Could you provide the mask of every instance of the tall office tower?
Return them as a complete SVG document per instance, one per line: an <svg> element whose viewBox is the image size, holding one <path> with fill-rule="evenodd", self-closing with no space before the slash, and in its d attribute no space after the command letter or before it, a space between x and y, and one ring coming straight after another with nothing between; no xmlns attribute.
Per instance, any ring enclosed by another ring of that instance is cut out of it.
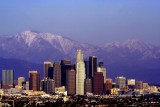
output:
<svg viewBox="0 0 160 107"><path fill-rule="evenodd" d="M143 82L141 81L136 81L135 88L135 89L140 90L144 89L143 88Z"/></svg>
<svg viewBox="0 0 160 107"><path fill-rule="evenodd" d="M88 93L92 93L92 79L86 78L85 81L85 95L88 91Z"/></svg>
<svg viewBox="0 0 160 107"><path fill-rule="evenodd" d="M44 78L48 78L53 79L54 77L54 67L49 67L48 72L48 77L44 77Z"/></svg>
<svg viewBox="0 0 160 107"><path fill-rule="evenodd" d="M105 87L105 93L107 94L111 94L112 84L112 79L111 78L107 78L106 81L104 89Z"/></svg>
<svg viewBox="0 0 160 107"><path fill-rule="evenodd" d="M2 83L3 87L2 85L3 89L7 89L15 87L13 86L14 84L14 71L12 70L2 70Z"/></svg>
<svg viewBox="0 0 160 107"><path fill-rule="evenodd" d="M61 85L61 66L58 62L54 62L56 63L53 63L53 67L49 67L48 74L48 78L53 79L55 82L55 87L60 87Z"/></svg>
<svg viewBox="0 0 160 107"><path fill-rule="evenodd" d="M18 86L22 86L22 83L25 82L25 78L23 77L19 77L18 80Z"/></svg>
<svg viewBox="0 0 160 107"><path fill-rule="evenodd" d="M71 69L67 71L66 76L66 86L67 92L69 95L73 95L77 93L75 92L76 90L76 71L73 69Z"/></svg>
<svg viewBox="0 0 160 107"><path fill-rule="evenodd" d="M102 72L104 77L104 83L106 83L106 69L103 62L100 62L98 63L97 72Z"/></svg>
<svg viewBox="0 0 160 107"><path fill-rule="evenodd" d="M136 89L135 88L135 79L128 79L127 82L128 88L132 90Z"/></svg>
<svg viewBox="0 0 160 107"><path fill-rule="evenodd" d="M47 61L45 61L44 64L44 78L48 77L48 71L50 67L53 67L53 62Z"/></svg>
<svg viewBox="0 0 160 107"><path fill-rule="evenodd" d="M89 74L89 78L92 78L95 72L97 72L97 58L95 56L91 56L90 58L89 56L89 69L90 73Z"/></svg>
<svg viewBox="0 0 160 107"><path fill-rule="evenodd" d="M122 76L120 77L116 77L115 80L117 87L122 91L124 91L126 88L126 78Z"/></svg>
<svg viewBox="0 0 160 107"><path fill-rule="evenodd" d="M84 61L85 65L85 68L86 78L89 78L87 79L91 78L89 76L89 61L87 60Z"/></svg>
<svg viewBox="0 0 160 107"><path fill-rule="evenodd" d="M54 63L53 67L54 69L54 74L53 72L54 76L53 74L53 80L55 80L55 87L60 87L61 85L61 65L58 63Z"/></svg>
<svg viewBox="0 0 160 107"><path fill-rule="evenodd" d="M40 89L40 75L38 71L29 71L29 89L35 91L39 91Z"/></svg>
<svg viewBox="0 0 160 107"><path fill-rule="evenodd" d="M55 81L53 79L45 78L41 81L41 85L42 91L43 91L49 94L53 94L55 91Z"/></svg>
<svg viewBox="0 0 160 107"><path fill-rule="evenodd" d="M66 72L71 69L72 64L71 66L71 60L61 60L61 84L62 86L66 86Z"/></svg>
<svg viewBox="0 0 160 107"><path fill-rule="evenodd" d="M76 95L84 95L84 83L86 76L85 71L85 67L83 59L83 55L81 50L77 50L76 65Z"/></svg>
<svg viewBox="0 0 160 107"><path fill-rule="evenodd" d="M104 94L103 93L104 80L103 73L101 72L95 72L93 78L93 94L98 95Z"/></svg>

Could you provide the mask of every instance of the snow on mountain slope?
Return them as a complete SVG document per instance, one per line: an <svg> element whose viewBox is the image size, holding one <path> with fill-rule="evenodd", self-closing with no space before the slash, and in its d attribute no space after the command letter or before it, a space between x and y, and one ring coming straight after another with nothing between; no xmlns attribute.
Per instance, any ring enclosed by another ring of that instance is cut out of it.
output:
<svg viewBox="0 0 160 107"><path fill-rule="evenodd" d="M49 33L43 33L32 31L27 30L27 31L22 32L14 36L4 37L0 37L0 56L4 57L19 58L30 57L34 57L33 53L34 55L39 54L39 57L53 58L63 56L71 58L71 57L75 56L77 48L78 49L82 49L85 57L86 56L96 55L101 57L101 59L108 57L110 57L110 59L114 59L113 56L120 57L137 56L137 55L142 58L139 59L144 59L148 58L152 59L153 58L160 58L160 48L135 39L128 40L124 42L117 42L107 43L101 46L95 46L85 43L83 43L69 39L69 38L62 37L62 36Z"/></svg>
<svg viewBox="0 0 160 107"><path fill-rule="evenodd" d="M132 39L124 42L117 42L107 43L101 46L96 46L85 43L78 42L62 36L49 33L44 33L32 31L27 30L29 31L25 31L13 36L0 36L0 57L2 58L23 60L31 62L35 62L41 64L46 60L59 61L62 59L70 59L74 61L76 56L76 50L78 49L82 49L85 59L92 55L97 56L99 62L100 61L104 61L107 66L107 75L109 75L112 77L118 76L123 74L132 78L138 74L140 73L141 74L137 76L137 79L146 76L144 79L145 81L145 78L149 78L151 74L159 75L160 65L159 67L160 61L160 47L148 44L139 40ZM160 82L158 75L156 81Z"/></svg>

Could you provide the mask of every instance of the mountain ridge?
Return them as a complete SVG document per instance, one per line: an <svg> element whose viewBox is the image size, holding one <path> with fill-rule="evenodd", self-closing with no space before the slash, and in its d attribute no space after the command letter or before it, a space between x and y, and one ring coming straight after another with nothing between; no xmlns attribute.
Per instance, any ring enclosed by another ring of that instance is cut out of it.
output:
<svg viewBox="0 0 160 107"><path fill-rule="evenodd" d="M77 49L82 49L85 59L89 57L90 56L97 56L98 60L101 61L105 62L108 72L107 70L108 77L113 77L124 74L124 76L129 76L127 77L133 78L132 75L136 76L135 78L140 79L142 76L142 80L156 82L160 83L160 81L157 76L154 80L150 80L150 75L155 73L156 76L160 74L158 71L160 71L160 66L159 68L160 60L160 46L156 46L146 43L142 41L133 39L125 41L126 42L115 42L109 43L99 46L97 46L72 40L73 39L66 38L62 36L49 33L44 33L32 31L27 30L27 31L22 32L14 36L10 36L4 37L0 36L0 57L10 59L15 59L28 61L30 62L42 64L45 60L59 61L62 59L70 59L75 62L76 52ZM146 79L144 76L142 75L146 75ZM140 76L137 74L140 73ZM147 71L147 76L146 74Z"/></svg>

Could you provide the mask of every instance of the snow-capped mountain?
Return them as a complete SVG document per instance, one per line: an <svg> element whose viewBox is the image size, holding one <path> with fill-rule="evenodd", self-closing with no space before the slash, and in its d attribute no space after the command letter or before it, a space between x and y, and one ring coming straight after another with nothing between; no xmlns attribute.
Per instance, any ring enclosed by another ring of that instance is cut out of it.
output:
<svg viewBox="0 0 160 107"><path fill-rule="evenodd" d="M108 70L107 75L113 77L121 75L127 76L131 78L138 77L138 78L142 77L149 78L154 73L156 74L154 75L159 75L160 68L159 63L160 65L160 47L156 46L143 42L139 40L132 39L124 42L117 42L107 43L100 46L96 46L85 43L82 43L62 36L49 33L44 33L32 31L27 30L29 31L25 31L13 36L0 36L0 57L9 59L11 58L23 60L42 64L42 62L46 60L59 61L62 59L69 59L74 60L76 56L76 50L78 49L82 49L85 58L92 55L97 56L98 60L100 61L104 61L106 65ZM155 82L159 81L158 76ZM139 72L139 75L135 74Z"/></svg>
<svg viewBox="0 0 160 107"><path fill-rule="evenodd" d="M98 48L96 47L86 43L82 43L63 37L59 35L55 35L50 33L42 33L30 31L25 31L23 32L18 34L14 36L6 37L1 37L0 40L0 56L6 58L15 58L22 59L34 62L34 61L38 62L40 61L49 60L53 59L58 60L58 59L68 57L68 58L73 57L74 54L75 56L75 50L80 49L82 49L83 50L85 55L87 56L92 54Z"/></svg>
<svg viewBox="0 0 160 107"><path fill-rule="evenodd" d="M160 57L160 48L135 39L124 41L126 42L115 42L103 44L102 46L95 46L85 43L83 43L69 39L69 38L62 37L62 36L49 33L42 33L28 30L20 33L14 36L0 36L0 57L9 58L14 58L26 60L33 62L37 62L41 61L54 59L57 60L64 58L68 58L75 57L76 51L78 49L82 49L85 56L86 57L93 55L96 55L101 57L101 59L104 59L108 57L112 58L112 56L121 57L126 57L127 59L128 55L129 55L133 56L138 55L140 59L144 59L148 58L153 59L159 59Z"/></svg>
<svg viewBox="0 0 160 107"><path fill-rule="evenodd" d="M102 46L103 50L107 52L105 53L111 53L115 52L118 53L116 52L123 54L123 56L126 55L128 56L130 54L137 54L141 55L141 59L147 59L145 58L155 59L159 59L160 57L160 53L159 51L160 47L154 46L152 45L139 40L133 39L129 39L131 40L128 40L124 42L117 42L107 43Z"/></svg>

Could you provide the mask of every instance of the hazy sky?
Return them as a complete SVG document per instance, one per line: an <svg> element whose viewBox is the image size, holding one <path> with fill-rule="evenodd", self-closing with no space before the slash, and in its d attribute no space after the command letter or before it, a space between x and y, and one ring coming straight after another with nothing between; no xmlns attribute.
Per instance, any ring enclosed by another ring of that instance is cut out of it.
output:
<svg viewBox="0 0 160 107"><path fill-rule="evenodd" d="M90 43L95 44L100 44L105 42L118 41L124 41L128 39L138 39L149 42L155 44L160 44L160 0L0 0L0 35L16 34L23 31L28 30L34 30L42 32L48 32L68 37L78 41Z"/></svg>

